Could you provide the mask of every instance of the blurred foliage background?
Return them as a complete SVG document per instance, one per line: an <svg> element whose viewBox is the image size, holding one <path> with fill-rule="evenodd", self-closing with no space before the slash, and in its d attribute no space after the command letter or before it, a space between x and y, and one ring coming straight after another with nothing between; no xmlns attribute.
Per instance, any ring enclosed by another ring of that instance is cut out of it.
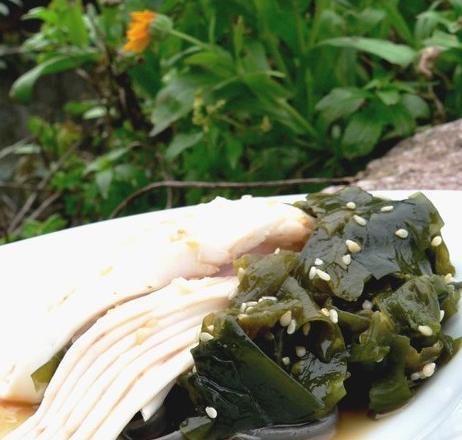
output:
<svg viewBox="0 0 462 440"><path fill-rule="evenodd" d="M243 189L164 188L132 195L152 182L169 180L232 181L245 182L307 177L336 177L353 175L372 158L382 155L397 141L425 127L462 116L462 0L435 1L417 0L102 0L87 1L73 0L34 1L4 0L0 4L0 78L14 77L8 102L0 102L3 109L10 105L32 106L57 78L63 100L51 112L28 110L27 137L6 145L0 131L0 241L6 242L105 218L203 201L220 193L231 197L250 191ZM149 24L146 49L139 53L123 51L131 11L155 10L156 14ZM284 188L286 192L300 192L321 187L317 184ZM255 194L277 194L284 190L263 188L251 191ZM70 93L76 83L80 84L76 93Z"/></svg>

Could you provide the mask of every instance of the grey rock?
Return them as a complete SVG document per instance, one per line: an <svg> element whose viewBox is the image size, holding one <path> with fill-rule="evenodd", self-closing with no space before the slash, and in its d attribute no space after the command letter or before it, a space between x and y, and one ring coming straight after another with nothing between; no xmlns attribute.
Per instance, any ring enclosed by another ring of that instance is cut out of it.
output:
<svg viewBox="0 0 462 440"><path fill-rule="evenodd" d="M430 128L400 142L384 156L369 163L364 171L360 172L357 176L359 180L355 184L366 190L387 189L439 189L462 190L462 119Z"/></svg>

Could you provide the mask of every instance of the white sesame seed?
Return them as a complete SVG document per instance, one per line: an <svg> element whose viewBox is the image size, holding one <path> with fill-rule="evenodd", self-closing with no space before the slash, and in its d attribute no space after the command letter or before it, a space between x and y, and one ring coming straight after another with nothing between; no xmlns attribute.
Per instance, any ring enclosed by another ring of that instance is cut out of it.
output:
<svg viewBox="0 0 462 440"><path fill-rule="evenodd" d="M192 373L195 373L193 374L197 373L197 370L196 365L193 365L192 369Z"/></svg>
<svg viewBox="0 0 462 440"><path fill-rule="evenodd" d="M280 253L280 248L279 247L275 249L274 254L276 255Z"/></svg>
<svg viewBox="0 0 462 440"><path fill-rule="evenodd" d="M277 297L273 296L262 296L258 301L258 302L267 301L277 301Z"/></svg>
<svg viewBox="0 0 462 440"><path fill-rule="evenodd" d="M256 308L252 306L250 306L246 308L246 313L250 313L251 312Z"/></svg>
<svg viewBox="0 0 462 440"><path fill-rule="evenodd" d="M372 310L373 306L372 302L368 300L365 300L362 304L362 308L365 310Z"/></svg>
<svg viewBox="0 0 462 440"><path fill-rule="evenodd" d="M247 305L245 302L243 302L240 307L240 313L244 313L246 309Z"/></svg>
<svg viewBox="0 0 462 440"><path fill-rule="evenodd" d="M218 414L215 408L211 407L206 407L205 410L206 413L209 418L214 419L216 418Z"/></svg>
<svg viewBox="0 0 462 440"><path fill-rule="evenodd" d="M445 275L444 280L446 284L448 284L454 282L453 274L449 273Z"/></svg>
<svg viewBox="0 0 462 440"><path fill-rule="evenodd" d="M243 280L242 279L244 276L246 271L241 266L238 270L237 275L239 280Z"/></svg>
<svg viewBox="0 0 462 440"><path fill-rule="evenodd" d="M328 317L330 316L329 314L329 310L326 308L321 308L320 311L320 313Z"/></svg>
<svg viewBox="0 0 462 440"><path fill-rule="evenodd" d="M365 226L367 224L367 220L364 218L358 215L354 215L353 218L357 224L361 226Z"/></svg>
<svg viewBox="0 0 462 440"><path fill-rule="evenodd" d="M213 333L214 329L214 325L212 324L213 325L208 325L207 328L208 332Z"/></svg>
<svg viewBox="0 0 462 440"><path fill-rule="evenodd" d="M351 256L350 254L346 254L342 256L342 260L344 264L348 266L349 265L351 264Z"/></svg>
<svg viewBox="0 0 462 440"><path fill-rule="evenodd" d="M321 270L322 269L318 269L317 268L316 273L318 276L320 278L325 281L329 281L331 280L331 276L326 272Z"/></svg>
<svg viewBox="0 0 462 440"><path fill-rule="evenodd" d="M410 377L412 381L416 381L421 379L421 375L420 372L416 372L412 373Z"/></svg>
<svg viewBox="0 0 462 440"><path fill-rule="evenodd" d="M361 251L361 246L356 242L352 240L346 240L345 243L350 253L357 253Z"/></svg>
<svg viewBox="0 0 462 440"><path fill-rule="evenodd" d="M440 246L442 243L442 237L438 235L434 237L433 238L431 241L431 246L436 247Z"/></svg>
<svg viewBox="0 0 462 440"><path fill-rule="evenodd" d="M390 205L386 205L388 206L384 206L379 210L382 212L389 212L393 210L394 208L394 206Z"/></svg>
<svg viewBox="0 0 462 440"><path fill-rule="evenodd" d="M209 333L205 332L201 332L199 336L199 340L202 342L207 342L215 338L213 336Z"/></svg>
<svg viewBox="0 0 462 440"><path fill-rule="evenodd" d="M244 313L240 313L241 314L238 314L237 318L239 319L237 320L242 320L248 318L248 315Z"/></svg>
<svg viewBox="0 0 462 440"><path fill-rule="evenodd" d="M429 336L433 335L433 332L431 328L427 325L419 325L418 328L419 332L423 335L425 336Z"/></svg>
<svg viewBox="0 0 462 440"><path fill-rule="evenodd" d="M377 358L376 363L378 363L382 362L384 358L382 357L378 359Z"/></svg>
<svg viewBox="0 0 462 440"><path fill-rule="evenodd" d="M295 332L296 328L296 322L293 318L287 328L287 334L291 335L292 334Z"/></svg>
<svg viewBox="0 0 462 440"><path fill-rule="evenodd" d="M256 301L249 301L246 303L247 307L251 306L255 306L259 303Z"/></svg>
<svg viewBox="0 0 462 440"><path fill-rule="evenodd" d="M445 311L444 310L440 310L440 322L444 319L445 313Z"/></svg>
<svg viewBox="0 0 462 440"><path fill-rule="evenodd" d="M312 280L314 279L317 273L317 270L315 266L312 266L309 271L309 279Z"/></svg>
<svg viewBox="0 0 462 440"><path fill-rule="evenodd" d="M295 347L296 355L300 358L301 358L305 355L307 351L305 347L301 346L297 346Z"/></svg>
<svg viewBox="0 0 462 440"><path fill-rule="evenodd" d="M290 364L290 358L288 357L283 357L281 360L284 365L287 366Z"/></svg>
<svg viewBox="0 0 462 440"><path fill-rule="evenodd" d="M426 364L422 369L422 374L426 377L430 377L434 374L436 366L437 365L433 362Z"/></svg>
<svg viewBox="0 0 462 440"><path fill-rule="evenodd" d="M316 258L314 264L317 266L323 265L324 263L322 259L318 258Z"/></svg>
<svg viewBox="0 0 462 440"><path fill-rule="evenodd" d="M302 328L302 331L305 336L307 336L310 330L311 325L310 325L309 321L308 323L304 324Z"/></svg>
<svg viewBox="0 0 462 440"><path fill-rule="evenodd" d="M335 324L338 323L338 313L335 309L331 309L329 312L329 317L331 321Z"/></svg>
<svg viewBox="0 0 462 440"><path fill-rule="evenodd" d="M403 239L407 238L409 234L407 230L402 228L399 229L395 231L395 235L400 238Z"/></svg>
<svg viewBox="0 0 462 440"><path fill-rule="evenodd" d="M356 209L356 205L355 202L349 201L351 202L347 202L346 205L346 207L351 210L352 210Z"/></svg>
<svg viewBox="0 0 462 440"><path fill-rule="evenodd" d="M283 327L287 327L290 323L292 319L292 312L289 310L283 314L280 318L280 325Z"/></svg>

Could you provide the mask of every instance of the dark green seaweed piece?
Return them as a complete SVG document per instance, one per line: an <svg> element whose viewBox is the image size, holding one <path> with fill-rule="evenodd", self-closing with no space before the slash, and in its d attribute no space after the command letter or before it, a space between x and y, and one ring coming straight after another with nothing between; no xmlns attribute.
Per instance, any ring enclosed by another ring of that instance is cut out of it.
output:
<svg viewBox="0 0 462 440"><path fill-rule="evenodd" d="M32 373L31 377L36 391L40 391L46 388L51 380L61 361L65 354L65 350L62 350L56 354L47 362Z"/></svg>
<svg viewBox="0 0 462 440"><path fill-rule="evenodd" d="M211 406L217 410L218 415L207 435L207 439L221 439L237 431L271 425L286 424L294 424L313 420L317 411L322 407L323 403L262 352L256 344L250 340L243 330L231 316L223 316L223 320L216 321L215 337L192 350L197 372L191 374L186 380L191 397L198 407ZM181 428L187 439L200 439L204 437L189 425L193 422L189 422ZM200 430L205 429L201 423Z"/></svg>
<svg viewBox="0 0 462 440"><path fill-rule="evenodd" d="M298 275L303 279L304 285L313 290L323 291L348 301L356 301L363 293L365 284L371 279L380 280L389 275L401 278L419 275L436 273L441 274L454 273L454 269L449 260L447 249L444 242L438 247L431 246L431 241L434 236L439 235L443 222L432 203L420 192L403 201L387 201L371 195L359 188L350 187L333 194L316 194L308 196L306 202L298 205L317 218L316 228L301 253L302 261L298 269ZM318 277L310 278L308 273L318 257L323 261L322 270L330 274L330 281L325 281ZM352 240L360 246L360 252L352 253L347 247L346 240ZM398 229L405 229L409 236L401 238L395 234ZM341 258L346 254L351 254L351 262L348 266ZM366 224L359 224L356 215L365 220ZM347 202L355 203L348 209Z"/></svg>
<svg viewBox="0 0 462 440"><path fill-rule="evenodd" d="M374 381L369 392L369 407L372 412L377 413L384 413L398 408L404 404L411 398L413 394L409 385L409 381L406 376L405 371L406 364L405 363L407 353L409 349L409 339L400 335L394 335L391 341L390 351L383 369L383 373L378 379Z"/></svg>
<svg viewBox="0 0 462 440"><path fill-rule="evenodd" d="M412 335L413 336L423 336L419 329L420 326L429 326L434 336L438 335L441 329L440 318L440 305L438 300L439 292L441 296L447 296L442 293L453 289L453 287L446 284L443 277L434 275L432 276L423 275L409 280L393 293L381 299L379 303L379 307L398 327L398 332Z"/></svg>

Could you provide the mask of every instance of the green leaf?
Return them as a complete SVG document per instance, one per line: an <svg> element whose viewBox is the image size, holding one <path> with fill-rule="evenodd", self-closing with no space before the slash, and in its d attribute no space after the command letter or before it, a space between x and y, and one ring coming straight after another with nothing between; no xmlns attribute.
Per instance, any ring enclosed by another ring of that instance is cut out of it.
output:
<svg viewBox="0 0 462 440"><path fill-rule="evenodd" d="M237 139L235 137L227 136L225 140L225 149L227 158L231 168L234 169L237 167L240 158L244 150L243 144Z"/></svg>
<svg viewBox="0 0 462 440"><path fill-rule="evenodd" d="M179 155L185 150L197 144L203 137L203 132L187 133L180 133L175 136L172 140L165 153L165 158L170 161L174 159Z"/></svg>
<svg viewBox="0 0 462 440"><path fill-rule="evenodd" d="M336 88L332 90L318 102L315 108L322 113L322 115L328 125L338 119L349 115L358 110L365 101L367 93L357 88Z"/></svg>
<svg viewBox="0 0 462 440"><path fill-rule="evenodd" d="M82 7L80 1L75 1L77 2L73 2L67 6L66 13L62 17L63 23L66 28L69 40L75 46L83 48L88 46L89 42L89 37L88 32L86 28L83 16L83 12Z"/></svg>
<svg viewBox="0 0 462 440"><path fill-rule="evenodd" d="M377 90L376 93L379 98L384 104L388 106L393 105L399 102L400 98L399 90L391 88L387 89Z"/></svg>
<svg viewBox="0 0 462 440"><path fill-rule="evenodd" d="M95 62L99 59L99 55L92 51L85 51L67 55L58 55L53 57L38 65L18 78L13 84L10 91L10 96L23 104L29 103L31 99L34 85L39 78L46 75L62 72L68 70L74 69L84 64Z"/></svg>
<svg viewBox="0 0 462 440"><path fill-rule="evenodd" d="M358 157L366 155L370 153L380 138L383 128L382 121L373 115L366 109L356 113L350 118L345 130L342 140L342 147L345 157L350 158Z"/></svg>
<svg viewBox="0 0 462 440"><path fill-rule="evenodd" d="M317 46L327 45L336 47L351 48L369 53L377 56L391 63L406 67L416 59L417 53L411 47L404 45L396 44L386 40L360 37L341 37L337 38L333 38L321 41Z"/></svg>
<svg viewBox="0 0 462 440"><path fill-rule="evenodd" d="M112 182L113 176L113 171L112 169L108 169L106 170L100 171L96 173L95 178L96 183L101 194L103 198L107 198L109 193L110 186Z"/></svg>
<svg viewBox="0 0 462 440"><path fill-rule="evenodd" d="M420 118L427 119L430 117L430 108L426 101L422 98L420 96L407 93L403 95L402 100L403 104L415 120Z"/></svg>

